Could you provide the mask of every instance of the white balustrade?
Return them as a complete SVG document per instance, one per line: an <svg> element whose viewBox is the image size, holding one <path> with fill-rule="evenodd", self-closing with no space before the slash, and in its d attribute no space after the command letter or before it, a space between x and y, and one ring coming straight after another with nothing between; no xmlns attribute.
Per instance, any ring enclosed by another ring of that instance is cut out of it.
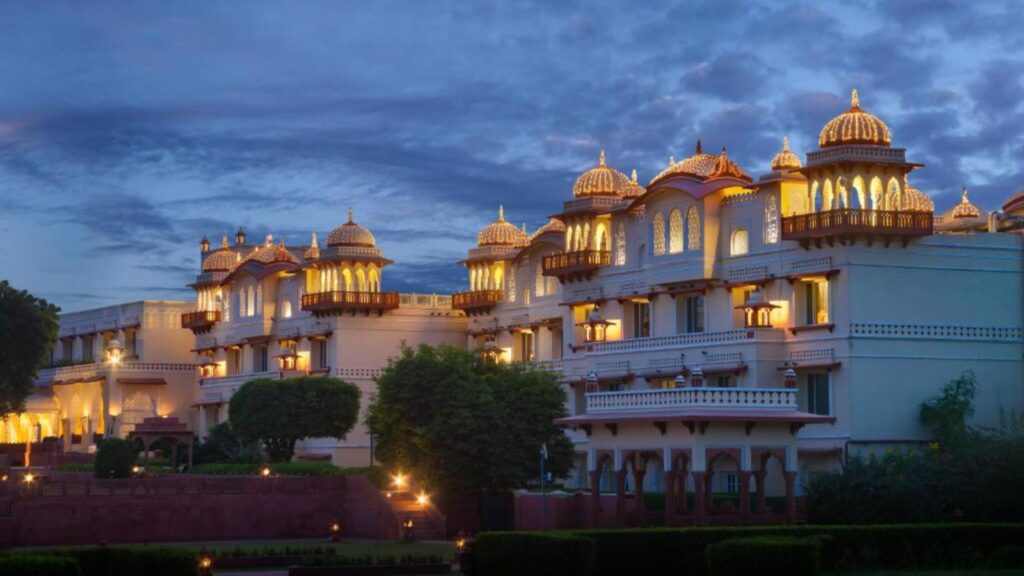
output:
<svg viewBox="0 0 1024 576"><path fill-rule="evenodd" d="M797 408L797 389L779 388L733 388L701 387L699 388L678 388L586 393L587 413L593 413L692 407L711 408L739 408L793 410Z"/></svg>
<svg viewBox="0 0 1024 576"><path fill-rule="evenodd" d="M281 379L281 372L277 371L268 371L266 372L257 372L217 377L202 378L201 384L204 389L215 388L237 388L252 380L263 378L274 379Z"/></svg>
<svg viewBox="0 0 1024 576"><path fill-rule="evenodd" d="M643 338L635 338L601 342L587 343L584 350L589 353L623 352L653 350L663 348L671 348L722 343L737 342L754 338L755 331L747 329L736 329L724 331L695 333Z"/></svg>

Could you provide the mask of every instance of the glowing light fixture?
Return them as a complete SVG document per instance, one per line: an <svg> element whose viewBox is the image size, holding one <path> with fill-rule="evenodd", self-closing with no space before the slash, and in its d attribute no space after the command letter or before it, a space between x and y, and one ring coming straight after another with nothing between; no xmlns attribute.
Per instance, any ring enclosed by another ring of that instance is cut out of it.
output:
<svg viewBox="0 0 1024 576"><path fill-rule="evenodd" d="M401 490L406 488L408 484L408 477L400 472L392 475L392 486L397 489Z"/></svg>

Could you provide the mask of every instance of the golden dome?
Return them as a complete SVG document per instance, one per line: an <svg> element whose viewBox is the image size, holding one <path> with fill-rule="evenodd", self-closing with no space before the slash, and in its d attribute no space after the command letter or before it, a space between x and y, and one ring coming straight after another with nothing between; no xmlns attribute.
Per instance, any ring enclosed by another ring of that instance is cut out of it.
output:
<svg viewBox="0 0 1024 576"><path fill-rule="evenodd" d="M525 231L504 220L503 206L499 206L499 215L497 220L488 225L479 232L477 239L478 246L490 246L494 245L519 246L528 243L529 238Z"/></svg>
<svg viewBox="0 0 1024 576"><path fill-rule="evenodd" d="M328 246L332 247L339 246L350 246L375 247L375 238L369 230L354 222L352 209L349 209L348 216L348 221L344 224L334 229L328 234L327 241Z"/></svg>
<svg viewBox="0 0 1024 576"><path fill-rule="evenodd" d="M905 181L904 210L910 211L927 212L934 212L934 204L930 197L926 194Z"/></svg>
<svg viewBox="0 0 1024 576"><path fill-rule="evenodd" d="M207 256L202 263L202 272L227 271L231 270L240 262L240 255L233 251L229 248L227 236L223 235L220 249Z"/></svg>
<svg viewBox="0 0 1024 576"><path fill-rule="evenodd" d="M573 197L596 195L610 195L623 196L632 190L629 178L620 172L606 165L605 153L602 149L599 158L599 163L579 176L573 187Z"/></svg>
<svg viewBox="0 0 1024 576"><path fill-rule="evenodd" d="M315 232L312 232L311 243L309 247L304 254L304 259L310 260L314 260L319 259L320 253L317 236Z"/></svg>
<svg viewBox="0 0 1024 576"><path fill-rule="evenodd" d="M246 259L248 261L256 261L265 264L269 264L277 262L284 262L297 263L296 259L287 249L283 241L278 244L274 245L272 235L267 234L264 245L254 249Z"/></svg>
<svg viewBox="0 0 1024 576"><path fill-rule="evenodd" d="M646 188L640 184L639 185L637 171L634 167L629 184L623 195L627 197L636 197L641 195L646 192Z"/></svg>
<svg viewBox="0 0 1024 576"><path fill-rule="evenodd" d="M563 222L554 218L549 218L549 222L536 230L530 237L531 240L535 239L544 234L549 233L565 233L565 226Z"/></svg>
<svg viewBox="0 0 1024 576"><path fill-rule="evenodd" d="M891 142L891 135L888 127L882 120L860 108L857 90L853 89L851 96L851 109L837 116L824 125L820 133L819 140L819 148L825 148L833 146L861 144L889 146Z"/></svg>
<svg viewBox="0 0 1024 576"><path fill-rule="evenodd" d="M788 137L784 137L782 150L774 156L771 162L771 169L774 171L788 170L801 168L802 164L799 156L791 151L788 144Z"/></svg>
<svg viewBox="0 0 1024 576"><path fill-rule="evenodd" d="M969 201L966 187L963 186L961 202L953 208L951 215L952 218L977 218L981 215L981 211Z"/></svg>
<svg viewBox="0 0 1024 576"><path fill-rule="evenodd" d="M671 157L668 167L651 180L651 184L671 175L683 175L695 177L704 180L716 177L729 176L750 180L750 178L737 164L728 158L724 148L722 154L716 155L703 152L701 141L697 140L695 154L677 162Z"/></svg>

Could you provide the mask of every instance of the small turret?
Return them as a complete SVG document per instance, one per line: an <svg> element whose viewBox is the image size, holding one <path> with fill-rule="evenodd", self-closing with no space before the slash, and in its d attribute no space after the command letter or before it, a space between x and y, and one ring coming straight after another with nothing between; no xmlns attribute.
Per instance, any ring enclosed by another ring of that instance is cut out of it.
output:
<svg viewBox="0 0 1024 576"><path fill-rule="evenodd" d="M244 231L240 226L235 234L235 238L236 246L241 246L245 245L246 241L246 236Z"/></svg>

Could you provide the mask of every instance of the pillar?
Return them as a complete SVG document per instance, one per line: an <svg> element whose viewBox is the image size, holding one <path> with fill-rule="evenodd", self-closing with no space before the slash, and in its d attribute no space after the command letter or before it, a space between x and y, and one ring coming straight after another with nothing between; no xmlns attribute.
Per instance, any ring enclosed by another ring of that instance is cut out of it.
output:
<svg viewBox="0 0 1024 576"><path fill-rule="evenodd" d="M637 499L637 511L641 513L646 512L646 506L644 500L644 494L643 483L645 475L645 470L641 469L640 466L635 463L633 477L634 475L635 491L635 495Z"/></svg>
<svg viewBox="0 0 1024 576"><path fill-rule="evenodd" d="M672 525L672 519L677 513L676 497L677 493L678 473L674 470L665 471L665 525Z"/></svg>
<svg viewBox="0 0 1024 576"><path fill-rule="evenodd" d="M625 527L625 505L626 483L626 478L627 470L624 464L622 468L616 471L616 527Z"/></svg>
<svg viewBox="0 0 1024 576"><path fill-rule="evenodd" d="M746 470L742 470L737 473L740 486L740 515L745 520L749 520L751 514L749 494L749 489L751 474L751 472Z"/></svg>
<svg viewBox="0 0 1024 576"><path fill-rule="evenodd" d="M63 451L66 453L71 451L72 445L72 435L73 431L70 418L64 418L63 421L63 435L64 442Z"/></svg>
<svg viewBox="0 0 1024 576"><path fill-rule="evenodd" d="M694 519L697 523L704 523L707 514L705 498L705 482L708 474L704 471L692 471L695 488Z"/></svg>
<svg viewBox="0 0 1024 576"><path fill-rule="evenodd" d="M590 470L589 474L591 485L591 527L596 528L599 526L600 507L600 480L601 474L599 470Z"/></svg>
<svg viewBox="0 0 1024 576"><path fill-rule="evenodd" d="M90 416L85 417L85 424L83 428L83 442L82 442L84 449L88 452L89 447L93 446L93 421L90 414Z"/></svg>
<svg viewBox="0 0 1024 576"><path fill-rule="evenodd" d="M764 469L766 462L762 465L762 469L754 472L755 484L756 484L757 502L755 508L755 513L764 513L767 509L765 488L766 490L766 476L768 470Z"/></svg>
<svg viewBox="0 0 1024 576"><path fill-rule="evenodd" d="M791 471L784 471L786 498L786 522L790 524L795 523L796 519L795 485L797 472Z"/></svg>
<svg viewBox="0 0 1024 576"><path fill-rule="evenodd" d="M714 472L713 468L709 467L705 473L704 490L705 490L704 501L708 515L712 512L714 507L713 496L712 483Z"/></svg>
<svg viewBox="0 0 1024 576"><path fill-rule="evenodd" d="M683 465L678 472L677 499L679 513L685 516L688 512L687 475L687 467Z"/></svg>

